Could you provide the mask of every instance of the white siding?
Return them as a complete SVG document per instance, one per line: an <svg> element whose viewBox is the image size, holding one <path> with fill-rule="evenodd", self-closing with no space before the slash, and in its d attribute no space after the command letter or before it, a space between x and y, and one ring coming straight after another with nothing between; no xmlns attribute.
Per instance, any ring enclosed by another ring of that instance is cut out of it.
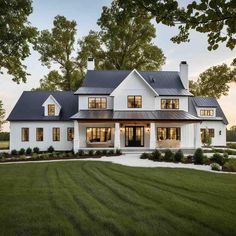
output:
<svg viewBox="0 0 236 236"><path fill-rule="evenodd" d="M203 128L214 129L215 136L216 137L212 138L212 144L210 145L217 146L226 146L226 125L221 121L203 121L200 125L200 129ZM221 130L221 134L220 136L220 132Z"/></svg>
<svg viewBox="0 0 236 236"><path fill-rule="evenodd" d="M51 121L53 122L48 122L44 121L46 122L10 122L10 150L14 149L18 150L21 148L25 148L31 147L29 148L39 147L39 149L43 151L48 149L49 146L53 146L55 150L72 150L72 141L67 141L67 128L71 127L75 127L74 126L73 122L57 122ZM54 127L59 127L60 129L60 141L52 141L52 128ZM29 128L29 141L27 142L22 142L21 139L21 128ZM36 128L43 128L44 132L44 141L40 142L41 141L36 141Z"/></svg>
<svg viewBox="0 0 236 236"><path fill-rule="evenodd" d="M85 110L89 109L88 106L88 98L91 97L106 97L107 99L107 109L113 109L113 98L109 96L99 95L89 95L91 96L84 95L80 95L79 98L78 107L79 105L79 110Z"/></svg>
<svg viewBox="0 0 236 236"><path fill-rule="evenodd" d="M155 110L155 97L154 93L137 74L134 73L124 81L123 82L117 89L114 94L114 110ZM137 95L142 96L142 108L128 108L127 99L128 95Z"/></svg>

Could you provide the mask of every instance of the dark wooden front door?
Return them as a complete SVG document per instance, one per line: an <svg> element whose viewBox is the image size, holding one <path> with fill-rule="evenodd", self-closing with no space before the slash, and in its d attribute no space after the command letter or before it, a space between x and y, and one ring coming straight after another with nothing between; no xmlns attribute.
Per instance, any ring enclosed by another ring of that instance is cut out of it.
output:
<svg viewBox="0 0 236 236"><path fill-rule="evenodd" d="M143 147L144 145L144 127L142 126L126 126L125 129L125 146L128 147Z"/></svg>

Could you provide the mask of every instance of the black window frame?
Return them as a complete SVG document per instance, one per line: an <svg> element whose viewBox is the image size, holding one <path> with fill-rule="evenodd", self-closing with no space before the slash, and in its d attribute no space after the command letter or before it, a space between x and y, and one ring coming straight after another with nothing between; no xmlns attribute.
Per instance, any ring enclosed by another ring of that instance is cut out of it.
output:
<svg viewBox="0 0 236 236"><path fill-rule="evenodd" d="M142 102L143 100L141 95L128 95L127 98L127 108L142 108ZM137 98L140 97L141 99L141 106L139 107L135 105L136 103L136 98ZM130 98L133 97L133 102L134 106L129 106L129 98Z"/></svg>
<svg viewBox="0 0 236 236"><path fill-rule="evenodd" d="M60 127L53 127L52 130L52 138L53 142L59 142L61 137L60 136ZM57 133L59 129L59 139L55 138L54 139L54 130L56 130L56 136L55 137L58 137L58 133Z"/></svg>
<svg viewBox="0 0 236 236"><path fill-rule="evenodd" d="M36 136L36 140L37 142L41 142L44 141L44 129L41 127L37 127L36 130L36 134L35 132ZM38 138L38 134L37 133L40 128L42 131L42 140L39 140Z"/></svg>
<svg viewBox="0 0 236 236"><path fill-rule="evenodd" d="M170 130L172 129L176 129L176 139L173 140L181 141L181 127L157 127L157 140L159 141L168 140L170 139ZM158 130L160 129L166 129L166 139L161 140L161 139L159 140L159 134Z"/></svg>
<svg viewBox="0 0 236 236"><path fill-rule="evenodd" d="M180 103L178 98L165 98L161 99L161 109L166 110L179 110L179 105ZM168 105L167 101L172 101L172 107L173 105L173 101L177 101L177 108L172 108L174 107L171 108L167 107L167 103ZM162 104L164 100L165 101L165 105L163 108Z"/></svg>
<svg viewBox="0 0 236 236"><path fill-rule="evenodd" d="M67 141L73 141L74 137L74 127L68 127L67 130ZM72 130L72 134L71 132L72 137L70 139L69 134L69 130Z"/></svg>
<svg viewBox="0 0 236 236"><path fill-rule="evenodd" d="M88 109L107 109L107 97L88 97ZM94 102L95 106L93 107L91 107L91 103L93 103L89 101L92 99L94 99ZM105 107L102 107L102 99L105 99ZM96 99L99 99L100 100L99 104L100 104L97 108L97 104Z"/></svg>
<svg viewBox="0 0 236 236"><path fill-rule="evenodd" d="M29 128L27 127L22 127L21 130L21 142L29 142ZM27 130L28 131L28 135L27 139L23 139L23 133L24 135L23 130Z"/></svg>

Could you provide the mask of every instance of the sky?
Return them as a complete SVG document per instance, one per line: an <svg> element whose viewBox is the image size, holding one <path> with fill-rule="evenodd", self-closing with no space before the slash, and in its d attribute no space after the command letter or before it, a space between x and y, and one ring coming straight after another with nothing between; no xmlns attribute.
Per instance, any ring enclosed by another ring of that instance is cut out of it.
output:
<svg viewBox="0 0 236 236"><path fill-rule="evenodd" d="M156 28L156 37L152 42L162 49L166 58L166 63L162 68L162 70L179 70L179 63L182 61L187 61L189 66L189 79L196 80L201 72L212 66L224 63L230 64L236 56L236 49L232 50L228 49L223 43L218 50L209 52L207 49L207 35L191 31L190 43L175 44L170 41L171 37L177 34L178 30L174 27L169 27L161 25L157 25L154 20L153 22ZM71 20L75 20L77 23L77 37L78 39L88 34L89 30L98 30L97 21L101 14L103 6L108 6L111 4L111 0L52 0L33 0L33 13L30 15L29 20L33 26L37 27L40 30L47 29L51 29L53 24L53 20L56 15L62 15ZM25 60L24 64L27 66L27 70L30 74L26 83L17 84L10 79L12 78L5 74L0 76L0 98L3 102L7 117L19 98L23 91L31 90L33 88L39 86L39 80L45 76L48 72L47 68L41 65L39 58L39 54L31 49L31 55ZM236 84L231 84L229 94L219 99L219 102L229 121L229 126L236 124L236 111L235 107L236 95ZM9 131L9 123L4 125L4 131ZM180 4L184 5L190 1L182 0Z"/></svg>

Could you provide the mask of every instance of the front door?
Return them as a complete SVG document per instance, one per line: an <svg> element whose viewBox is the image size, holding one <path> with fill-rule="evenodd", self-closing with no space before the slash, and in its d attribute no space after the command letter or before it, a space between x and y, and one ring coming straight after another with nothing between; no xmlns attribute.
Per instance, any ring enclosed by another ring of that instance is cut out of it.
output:
<svg viewBox="0 0 236 236"><path fill-rule="evenodd" d="M125 129L125 146L128 147L143 147L144 145L144 127L142 126L126 126Z"/></svg>

